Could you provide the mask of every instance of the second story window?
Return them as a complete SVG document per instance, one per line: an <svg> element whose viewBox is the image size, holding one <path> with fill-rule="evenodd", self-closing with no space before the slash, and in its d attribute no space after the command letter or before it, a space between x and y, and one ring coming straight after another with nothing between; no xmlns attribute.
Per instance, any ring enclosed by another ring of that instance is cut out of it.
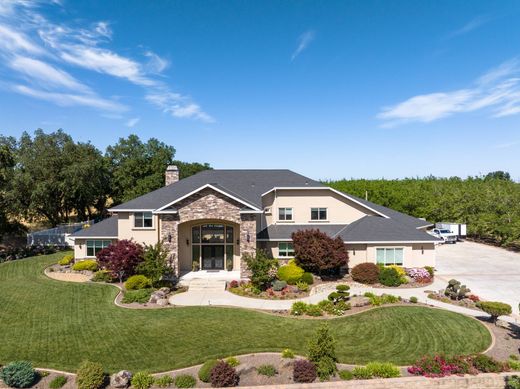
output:
<svg viewBox="0 0 520 389"><path fill-rule="evenodd" d="M316 221L326 221L327 219L327 208L311 208L311 220Z"/></svg>
<svg viewBox="0 0 520 389"><path fill-rule="evenodd" d="M152 228L153 226L153 216L152 212L138 212L134 213L134 227L137 228Z"/></svg>
<svg viewBox="0 0 520 389"><path fill-rule="evenodd" d="M279 208L279 220L282 221L292 221L293 219L293 209L291 208Z"/></svg>

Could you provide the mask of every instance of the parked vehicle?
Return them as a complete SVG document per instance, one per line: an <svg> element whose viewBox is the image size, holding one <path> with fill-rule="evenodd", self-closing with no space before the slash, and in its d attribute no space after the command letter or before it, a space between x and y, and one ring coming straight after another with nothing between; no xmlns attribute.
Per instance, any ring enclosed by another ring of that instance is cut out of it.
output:
<svg viewBox="0 0 520 389"><path fill-rule="evenodd" d="M468 225L459 223L443 222L438 222L440 223L436 223L435 227L439 229L444 229L449 230L459 238L465 238L466 236L467 226Z"/></svg>
<svg viewBox="0 0 520 389"><path fill-rule="evenodd" d="M435 228L428 232L434 236L438 238L442 239L443 243L450 243L454 244L456 243L458 239L457 235L451 232L450 230L446 229Z"/></svg>

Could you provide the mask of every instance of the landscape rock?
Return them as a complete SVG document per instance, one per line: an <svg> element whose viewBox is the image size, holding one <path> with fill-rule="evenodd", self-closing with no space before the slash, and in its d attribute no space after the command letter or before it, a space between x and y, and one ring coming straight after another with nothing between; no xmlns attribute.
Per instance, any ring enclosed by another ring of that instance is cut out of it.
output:
<svg viewBox="0 0 520 389"><path fill-rule="evenodd" d="M157 305L161 306L165 306L169 304L168 299L164 298L160 299L159 298L156 302Z"/></svg>
<svg viewBox="0 0 520 389"><path fill-rule="evenodd" d="M158 292L160 292L164 294L164 295L168 295L171 291L171 289L167 287L163 287L158 290Z"/></svg>
<svg viewBox="0 0 520 389"><path fill-rule="evenodd" d="M110 379L110 386L114 388L126 388L130 386L132 375L132 373L128 371L124 370L122 370L117 373L113 374Z"/></svg>
<svg viewBox="0 0 520 389"><path fill-rule="evenodd" d="M355 296L357 297L352 297L350 300L351 305L354 307L361 307L370 305L370 299L366 297L362 296Z"/></svg>

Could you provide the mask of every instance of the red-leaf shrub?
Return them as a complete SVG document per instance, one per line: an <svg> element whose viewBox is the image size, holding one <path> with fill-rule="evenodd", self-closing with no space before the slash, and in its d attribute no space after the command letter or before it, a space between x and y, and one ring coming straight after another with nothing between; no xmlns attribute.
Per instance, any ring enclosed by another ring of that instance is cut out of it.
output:
<svg viewBox="0 0 520 389"><path fill-rule="evenodd" d="M480 356L472 356L462 355L449 357L442 355L437 355L433 356L425 356L415 362L415 364L408 368L408 373L415 375L420 375L434 378L448 376L454 374L478 374L479 371L485 372L486 370L479 365L479 363L486 366L490 365L499 364L491 358L484 356L481 359Z"/></svg>
<svg viewBox="0 0 520 389"><path fill-rule="evenodd" d="M293 378L294 382L303 383L309 383L315 381L317 375L316 366L311 362L307 360L295 360L293 368Z"/></svg>
<svg viewBox="0 0 520 389"><path fill-rule="evenodd" d="M352 269L351 274L354 281L359 282L365 284L373 284L379 282L379 277L380 269L375 263L362 263L357 265Z"/></svg>
<svg viewBox="0 0 520 389"><path fill-rule="evenodd" d="M143 259L143 250L142 246L130 240L122 240L112 244L106 248L97 253L97 258L98 262L102 268L111 272L121 280L134 274L137 266Z"/></svg>
<svg viewBox="0 0 520 389"><path fill-rule="evenodd" d="M239 286L239 282L236 280L234 280L230 282L229 287L230 288L237 288Z"/></svg>
<svg viewBox="0 0 520 389"><path fill-rule="evenodd" d="M233 387L238 385L239 381L239 377L234 368L224 361L220 361L212 368L210 378L211 376L211 381L212 387Z"/></svg>
<svg viewBox="0 0 520 389"><path fill-rule="evenodd" d="M292 234L293 245L296 259L299 265L308 271L320 273L324 271L332 271L337 270L348 265L348 251L342 239L338 237L334 239L330 237L326 234L318 230L311 229L309 230L301 230Z"/></svg>

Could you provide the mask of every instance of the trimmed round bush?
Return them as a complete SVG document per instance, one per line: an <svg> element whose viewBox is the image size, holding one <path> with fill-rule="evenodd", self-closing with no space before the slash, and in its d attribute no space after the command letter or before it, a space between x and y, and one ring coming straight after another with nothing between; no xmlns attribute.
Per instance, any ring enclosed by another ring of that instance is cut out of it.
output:
<svg viewBox="0 0 520 389"><path fill-rule="evenodd" d="M314 278L311 272L305 272L302 276L300 280L301 281L307 283L305 284L312 285L314 282Z"/></svg>
<svg viewBox="0 0 520 389"><path fill-rule="evenodd" d="M63 376L64 375L60 375L56 377L49 383L49 388L52 389L57 389L61 388L66 384L68 380L67 377Z"/></svg>
<svg viewBox="0 0 520 389"><path fill-rule="evenodd" d="M357 265L351 270L351 274L354 281L365 284L374 284L379 281L379 277L380 269L376 264L372 263L362 263Z"/></svg>
<svg viewBox="0 0 520 389"><path fill-rule="evenodd" d="M236 367L240 365L240 361L235 357L229 357L224 361L227 363L231 366L234 367Z"/></svg>
<svg viewBox="0 0 520 389"><path fill-rule="evenodd" d="M281 281L277 280L275 281L274 281L272 285L272 289L275 291L282 291L286 286L287 288L287 282L285 281Z"/></svg>
<svg viewBox="0 0 520 389"><path fill-rule="evenodd" d="M279 280L284 281L291 285L295 285L299 281L300 281L304 273L304 269L303 269L294 263L290 263L290 264L282 266L278 269L277 275Z"/></svg>
<svg viewBox="0 0 520 389"><path fill-rule="evenodd" d="M76 262L72 267L72 270L77 271L92 271L94 272L98 270L98 265L96 261L94 260L84 260Z"/></svg>
<svg viewBox="0 0 520 389"><path fill-rule="evenodd" d="M351 371L347 370L340 370L338 373L339 377L343 380L352 380L354 377Z"/></svg>
<svg viewBox="0 0 520 389"><path fill-rule="evenodd" d="M113 278L111 273L105 270L100 270L96 272L95 272L91 280L94 282L108 282L106 283L112 282Z"/></svg>
<svg viewBox="0 0 520 389"><path fill-rule="evenodd" d="M154 380L154 385L159 386L157 387L165 388L171 386L174 382L174 378L168 375L164 375Z"/></svg>
<svg viewBox="0 0 520 389"><path fill-rule="evenodd" d="M198 378L203 382L207 383L211 381L211 371L213 368L219 361L215 359L214 359L206 361L199 370L198 374Z"/></svg>
<svg viewBox="0 0 520 389"><path fill-rule="evenodd" d="M196 386L196 378L191 375L187 374L183 374L176 377L175 376L174 382L176 387L179 388L192 388Z"/></svg>
<svg viewBox="0 0 520 389"><path fill-rule="evenodd" d="M293 359L295 356L294 352L290 349L284 349L282 352L282 358Z"/></svg>
<svg viewBox="0 0 520 389"><path fill-rule="evenodd" d="M74 255L72 254L67 254L60 260L59 260L58 264L62 266L66 266L71 264L74 260Z"/></svg>
<svg viewBox="0 0 520 389"><path fill-rule="evenodd" d="M79 389L99 389L104 386L105 378L105 374L103 368L101 364L89 361L84 361L80 366L77 372L76 383Z"/></svg>
<svg viewBox="0 0 520 389"><path fill-rule="evenodd" d="M155 380L151 374L144 372L136 372L138 373L134 374L131 380L131 385L136 389L149 389L154 384Z"/></svg>
<svg viewBox="0 0 520 389"><path fill-rule="evenodd" d="M300 316L306 313L307 312L308 304L302 301L297 301L292 304L291 311L290 310L291 315Z"/></svg>
<svg viewBox="0 0 520 389"><path fill-rule="evenodd" d="M384 267L380 269L379 278L379 282L385 286L394 287L400 286L402 283L402 277L400 276L398 271L393 267Z"/></svg>
<svg viewBox="0 0 520 389"><path fill-rule="evenodd" d="M152 286L152 281L143 275L135 275L128 278L124 285L126 290L137 290L149 288Z"/></svg>
<svg viewBox="0 0 520 389"><path fill-rule="evenodd" d="M409 298L410 303L414 303L414 304L418 302L418 298L414 296L412 296L411 298L410 296L410 300Z"/></svg>
<svg viewBox="0 0 520 389"><path fill-rule="evenodd" d="M276 375L278 372L275 366L271 364L263 364L256 368L258 374L263 375L268 377L272 377Z"/></svg>
<svg viewBox="0 0 520 389"><path fill-rule="evenodd" d="M317 376L316 367L313 363L307 360L298 360L294 362L293 369L293 378L294 382L301 383L309 383L314 382Z"/></svg>
<svg viewBox="0 0 520 389"><path fill-rule="evenodd" d="M506 315L510 315L512 312L512 307L508 304L500 302L488 301L480 302L476 305L482 310L490 315L493 322L496 323L499 316Z"/></svg>
<svg viewBox="0 0 520 389"><path fill-rule="evenodd" d="M213 387L233 387L238 385L239 381L239 377L235 369L225 362L223 361L218 361L218 363L212 368L211 373L211 383Z"/></svg>
<svg viewBox="0 0 520 389"><path fill-rule="evenodd" d="M36 371L33 368L31 363L26 361L17 361L9 363L0 370L0 378L7 386L15 388L27 388L31 386L36 381L37 375Z"/></svg>

